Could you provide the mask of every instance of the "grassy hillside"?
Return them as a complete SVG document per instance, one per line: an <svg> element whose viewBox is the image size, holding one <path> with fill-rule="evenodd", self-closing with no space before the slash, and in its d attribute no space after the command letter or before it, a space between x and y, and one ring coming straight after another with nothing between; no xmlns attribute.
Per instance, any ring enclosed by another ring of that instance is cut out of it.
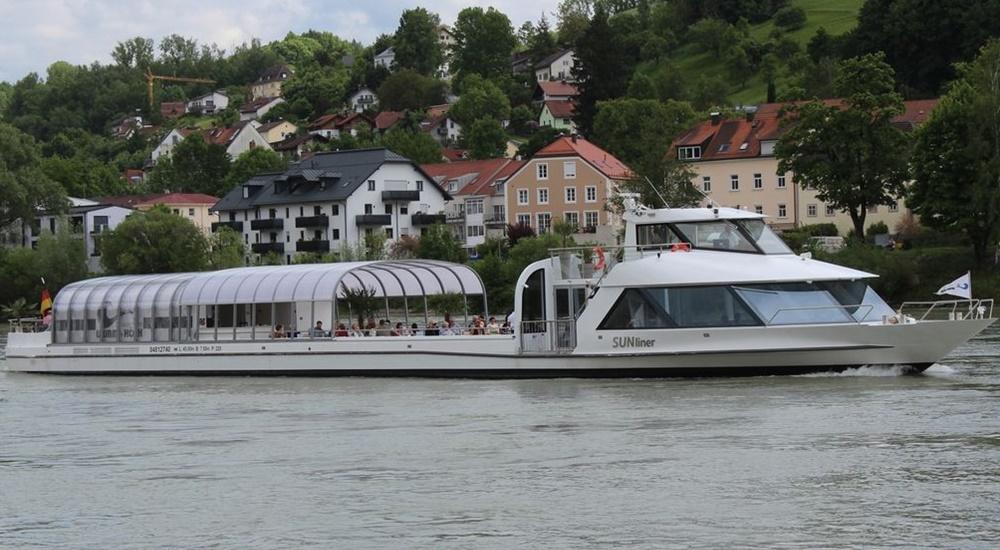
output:
<svg viewBox="0 0 1000 550"><path fill-rule="evenodd" d="M693 84L702 75L719 76L731 84L729 100L737 104L754 104L762 102L766 99L767 84L761 76L755 76L747 80L745 87L729 81L728 72L722 60L717 60L709 53L698 52L694 45L682 45L671 58L671 61L684 78L685 83ZM806 25L801 29L788 33L787 36L797 41L803 49L818 29L822 27L832 35L840 35L852 29L856 24L858 12L865 0L793 0L788 4L804 8L807 14ZM766 42L770 34L774 29L774 24L770 21L751 27L750 36L760 42ZM783 85L787 84L788 77L782 74L776 81L779 95ZM641 69L652 74L658 67L648 66Z"/></svg>

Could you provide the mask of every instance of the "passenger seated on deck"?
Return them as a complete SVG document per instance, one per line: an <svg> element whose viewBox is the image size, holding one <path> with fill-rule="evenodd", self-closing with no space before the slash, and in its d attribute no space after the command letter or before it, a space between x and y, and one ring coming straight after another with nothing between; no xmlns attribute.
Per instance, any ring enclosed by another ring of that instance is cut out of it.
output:
<svg viewBox="0 0 1000 550"><path fill-rule="evenodd" d="M365 336L375 336L377 331L377 326L374 318L369 318L366 324L365 329Z"/></svg>
<svg viewBox="0 0 1000 550"><path fill-rule="evenodd" d="M500 326L498 325L495 317L491 316L487 325L486 326L486 334L496 335L500 333Z"/></svg>
<svg viewBox="0 0 1000 550"><path fill-rule="evenodd" d="M440 332L436 321L431 321L424 332L424 336L439 336Z"/></svg>
<svg viewBox="0 0 1000 550"><path fill-rule="evenodd" d="M287 337L286 333L282 324L276 324L273 329L271 335L271 339L285 338Z"/></svg>
<svg viewBox="0 0 1000 550"><path fill-rule="evenodd" d="M339 323L336 331L334 336L339 337L345 337L349 336L349 334L344 323Z"/></svg>
<svg viewBox="0 0 1000 550"><path fill-rule="evenodd" d="M365 336L357 323L353 323L350 332L350 336L353 337L358 337Z"/></svg>
<svg viewBox="0 0 1000 550"><path fill-rule="evenodd" d="M388 321L380 320L376 332L376 336L388 336L392 335L392 331L391 326Z"/></svg>
<svg viewBox="0 0 1000 550"><path fill-rule="evenodd" d="M326 336L326 332L324 330L322 325L322 321L316 321L315 326L309 330L309 337L322 337Z"/></svg>
<svg viewBox="0 0 1000 550"><path fill-rule="evenodd" d="M422 334L419 330L417 323L416 324L415 322L411 324L410 331L409 335L413 336L422 335Z"/></svg>

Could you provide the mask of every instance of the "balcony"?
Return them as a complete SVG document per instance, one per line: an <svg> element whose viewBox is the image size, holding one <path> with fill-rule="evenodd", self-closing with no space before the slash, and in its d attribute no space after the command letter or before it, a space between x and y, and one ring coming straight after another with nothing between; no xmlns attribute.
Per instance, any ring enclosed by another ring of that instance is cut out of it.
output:
<svg viewBox="0 0 1000 550"><path fill-rule="evenodd" d="M420 198L420 192L416 190L384 190L381 194L383 202L391 202L395 201L400 202L405 202L418 201Z"/></svg>
<svg viewBox="0 0 1000 550"><path fill-rule="evenodd" d="M484 224L487 226L494 227L503 226L507 225L507 221L505 217L498 217L494 216L484 220Z"/></svg>
<svg viewBox="0 0 1000 550"><path fill-rule="evenodd" d="M255 243L251 245L252 251L257 254L265 254L273 252L280 254L284 252L284 243L280 242L274 242L272 243Z"/></svg>
<svg viewBox="0 0 1000 550"><path fill-rule="evenodd" d="M445 215L439 214L416 213L411 216L411 224L414 226L421 226L439 224L445 223L446 219Z"/></svg>
<svg viewBox="0 0 1000 550"><path fill-rule="evenodd" d="M251 229L254 230L279 229L283 229L283 219L279 218L272 218L270 219L260 219L251 221Z"/></svg>
<svg viewBox="0 0 1000 550"><path fill-rule="evenodd" d="M447 223L464 223L466 217L465 212L448 212L446 215L446 219Z"/></svg>
<svg viewBox="0 0 1000 550"><path fill-rule="evenodd" d="M391 224L391 215L385 214L363 214L356 216L356 225L361 226L382 226Z"/></svg>
<svg viewBox="0 0 1000 550"><path fill-rule="evenodd" d="M212 232L216 232L220 228L227 227L237 232L243 232L243 221L221 221L219 222L212 222L211 227Z"/></svg>
<svg viewBox="0 0 1000 550"><path fill-rule="evenodd" d="M296 244L296 250L300 252L319 252L324 253L330 251L330 242L327 240L299 240Z"/></svg>
<svg viewBox="0 0 1000 550"><path fill-rule="evenodd" d="M300 217L295 220L295 228L329 227L329 216L325 215L317 215L315 216Z"/></svg>

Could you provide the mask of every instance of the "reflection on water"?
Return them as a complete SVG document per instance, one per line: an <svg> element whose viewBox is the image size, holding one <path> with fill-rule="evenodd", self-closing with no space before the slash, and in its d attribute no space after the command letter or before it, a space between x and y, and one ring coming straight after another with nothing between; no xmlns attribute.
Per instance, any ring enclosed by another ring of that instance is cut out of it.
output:
<svg viewBox="0 0 1000 550"><path fill-rule="evenodd" d="M505 381L377 379L82 377L0 375L0 547L131 548L188 547L253 548L471 548L726 547L991 546L1000 536L995 517L1000 500L1000 334L994 328L921 376L899 376L895 369L870 367L833 375L690 380L527 380Z"/></svg>

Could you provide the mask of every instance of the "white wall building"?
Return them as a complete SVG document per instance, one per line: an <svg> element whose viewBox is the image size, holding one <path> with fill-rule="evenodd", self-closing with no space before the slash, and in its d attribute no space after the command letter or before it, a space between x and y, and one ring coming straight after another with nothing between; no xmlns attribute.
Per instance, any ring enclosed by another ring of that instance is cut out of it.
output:
<svg viewBox="0 0 1000 550"><path fill-rule="evenodd" d="M366 87L362 87L351 95L348 99L348 103L353 111L357 113L361 113L368 109L374 109L378 102L378 98L374 91Z"/></svg>
<svg viewBox="0 0 1000 550"><path fill-rule="evenodd" d="M220 91L215 91L193 99L187 102L186 108L186 112L191 113L198 113L208 115L214 114L227 108L229 104L229 97Z"/></svg>
<svg viewBox="0 0 1000 550"><path fill-rule="evenodd" d="M363 149L320 153L293 165L287 172L258 175L232 190L214 208L221 218L213 227L228 226L242 234L250 252L246 260L249 265L261 256L274 252L285 263L292 263L298 253L338 253L346 247L358 247L366 235L381 231L390 242L404 235L420 236L423 229L435 223L444 223L445 204L451 197L415 163L386 149Z"/></svg>
<svg viewBox="0 0 1000 550"><path fill-rule="evenodd" d="M126 207L98 203L86 199L70 198L71 205L67 213L58 213L44 212L40 213L33 224L24 224L22 228L22 241L25 246L37 247L39 237L45 233L56 233L62 223L68 223L71 234L84 240L88 269L92 272L102 271L100 250L96 238L102 232L117 227L133 210Z"/></svg>
<svg viewBox="0 0 1000 550"><path fill-rule="evenodd" d="M377 67L384 67L391 70L395 59L394 49L390 47L385 50L377 54L374 58L374 65Z"/></svg>
<svg viewBox="0 0 1000 550"><path fill-rule="evenodd" d="M573 50L562 50L551 55L543 59L534 66L536 81L557 80L565 80L569 81L573 80L572 71L575 62L575 58Z"/></svg>

